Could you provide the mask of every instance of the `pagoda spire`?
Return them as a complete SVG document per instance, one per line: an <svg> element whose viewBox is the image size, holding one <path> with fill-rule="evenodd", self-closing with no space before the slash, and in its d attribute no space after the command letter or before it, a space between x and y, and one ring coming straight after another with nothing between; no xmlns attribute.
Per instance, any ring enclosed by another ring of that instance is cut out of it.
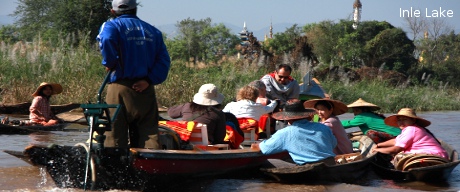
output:
<svg viewBox="0 0 460 192"><path fill-rule="evenodd" d="M358 26L361 19L362 4L361 4L360 0L355 0L355 2L353 4L353 28L356 29L357 29Z"/></svg>
<svg viewBox="0 0 460 192"><path fill-rule="evenodd" d="M273 37L273 32L272 21L270 24L270 27L269 36L271 40Z"/></svg>

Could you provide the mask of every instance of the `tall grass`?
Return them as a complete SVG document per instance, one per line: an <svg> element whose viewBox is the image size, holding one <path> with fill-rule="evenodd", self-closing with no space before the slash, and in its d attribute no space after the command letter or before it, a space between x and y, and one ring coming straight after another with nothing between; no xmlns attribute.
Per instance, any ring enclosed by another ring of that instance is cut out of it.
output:
<svg viewBox="0 0 460 192"><path fill-rule="evenodd" d="M62 84L64 89L63 93L55 96L51 100L52 104L78 103L95 102L97 92L105 76L104 67L100 64L101 58L96 45L84 45L77 47L73 47L65 40L54 46L50 46L39 38L29 43L20 42L13 44L0 43L0 103L10 103L29 102L33 99L31 95L41 82L53 82ZM224 105L234 99L237 89L273 70L240 61L229 61L214 65L210 65L204 68L189 67L183 62L173 61L169 75L165 82L156 86L157 94L157 99L160 105L168 107L190 101L201 85L207 83L214 83L225 96ZM344 83L319 79L327 93L334 99L338 99L346 103L350 103L361 97L366 100L381 106L384 112L394 112L403 107L411 107L420 111L449 110L460 110L460 92L456 89L443 89L419 86L403 88L388 86L385 82L377 81L365 81L353 83ZM301 80L304 74L296 69L293 74L294 78Z"/></svg>

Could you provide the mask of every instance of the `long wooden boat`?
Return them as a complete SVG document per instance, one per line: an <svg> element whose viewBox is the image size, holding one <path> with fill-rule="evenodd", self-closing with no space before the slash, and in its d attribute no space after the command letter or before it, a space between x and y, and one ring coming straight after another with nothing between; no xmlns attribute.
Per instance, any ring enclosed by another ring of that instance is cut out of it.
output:
<svg viewBox="0 0 460 192"><path fill-rule="evenodd" d="M208 146L206 150L199 148L194 148L186 150L170 149L160 150L132 148L128 151L116 150L108 148L103 149L102 156L98 157L93 157L91 167L92 189L119 189L140 190L147 191L156 189L166 184L175 183L199 177L222 175L248 170L255 171L269 158L280 159L290 158L288 153L282 153L269 156L264 155L258 151L247 149L221 150L210 150L220 146ZM33 165L38 166L45 167L47 171L58 187L67 188L84 188L85 178L86 158L86 154L85 144L80 143L75 146L63 146L59 145L47 146L33 145L28 147L23 151L4 151ZM170 130L160 127L159 141L171 139ZM177 148L176 144L167 146ZM174 144L174 139L170 140Z"/></svg>
<svg viewBox="0 0 460 192"><path fill-rule="evenodd" d="M277 160L270 160L272 167L268 168L261 168L262 171L276 180L280 182L293 183L305 183L317 181L328 181L352 183L357 179L362 177L368 171L376 153L373 153L371 149L374 145L373 141L368 136L361 136L357 142L359 142L358 146L354 149L356 153L340 155L335 156L336 164L334 165L328 165L323 162L303 165L299 166Z"/></svg>
<svg viewBox="0 0 460 192"><path fill-rule="evenodd" d="M446 181L449 177L454 168L460 163L457 151L451 146L443 141L440 141L442 145L449 155L449 161L446 163L432 163L432 166L428 166L416 167L403 171L394 169L394 167L390 161L392 157L387 156L389 155L380 154L376 155L375 161L372 162L372 165L374 172L384 179L402 180L411 181L419 181L430 182L437 181ZM424 162L429 163L429 160ZM414 163L421 162L419 161Z"/></svg>
<svg viewBox="0 0 460 192"><path fill-rule="evenodd" d="M0 134L28 134L36 132L49 131L61 131L71 123L62 123L55 125L50 126L34 125L29 125L19 126L14 125L2 124L0 122Z"/></svg>
<svg viewBox="0 0 460 192"><path fill-rule="evenodd" d="M23 102L25 103L11 104L0 104L0 114L15 114L28 115L29 113L29 108L31 104L30 102ZM69 104L55 105L51 105L51 109L54 114L57 114L69 111L80 107L81 104L73 103L67 103Z"/></svg>

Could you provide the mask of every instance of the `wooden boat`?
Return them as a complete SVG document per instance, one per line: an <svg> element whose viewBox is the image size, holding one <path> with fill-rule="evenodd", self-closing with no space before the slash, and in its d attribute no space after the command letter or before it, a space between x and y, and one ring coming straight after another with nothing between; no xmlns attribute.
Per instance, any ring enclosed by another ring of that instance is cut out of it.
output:
<svg viewBox="0 0 460 192"><path fill-rule="evenodd" d="M34 125L25 125L23 126L15 125L1 124L0 122L0 134L28 134L36 132L49 131L61 131L71 123L63 123L55 125L50 126Z"/></svg>
<svg viewBox="0 0 460 192"><path fill-rule="evenodd" d="M443 147L448 153L450 160L446 163L440 163L436 162L432 163L431 162L432 166L415 167L404 171L394 169L394 167L390 161L392 157L384 154L380 154L376 155L375 161L372 162L372 165L374 172L384 179L402 180L413 181L423 181L427 182L438 181L446 181L449 177L454 168L460 163L457 151L449 145L443 141L440 141ZM424 162L429 164L429 160Z"/></svg>
<svg viewBox="0 0 460 192"><path fill-rule="evenodd" d="M336 164L334 165L329 165L324 163L324 162L309 164L298 166L291 163L283 162L279 160L270 160L273 166L269 168L261 168L262 171L276 180L280 182L293 183L305 183L317 181L328 181L352 183L357 179L361 178L368 171L376 153L373 153L371 149L374 145L373 141L368 136L361 136L359 140L354 142L359 142L359 146L353 149L357 152L355 153L340 155L335 156Z"/></svg>
<svg viewBox="0 0 460 192"><path fill-rule="evenodd" d="M167 148L190 148L189 150L168 149L162 150L158 150L135 148L125 151L116 149L104 148L101 156L97 157L93 156L91 160L91 167L92 189L123 189L148 191L173 182L179 182L200 177L222 175L248 170L256 170L269 158L279 158L280 159L289 158L288 153L282 153L269 156L264 155L260 152L249 149L218 150L221 146L207 146L205 151L203 148L178 146L183 144L176 143L175 133L167 128L161 126L159 137L161 143L175 143L172 145L168 144ZM87 149L86 145L81 143L74 146L62 146L58 145L48 146L33 145L26 148L23 152L13 151L4 151L33 165L38 166L45 167L47 171L58 187L69 188L84 188Z"/></svg>
<svg viewBox="0 0 460 192"><path fill-rule="evenodd" d="M29 108L31 104L30 102L23 102L25 103L13 104L0 104L0 114L15 114L28 115L29 113ZM69 111L80 107L80 104L74 103L68 103L70 104L55 105L51 105L51 109L54 114L57 114Z"/></svg>

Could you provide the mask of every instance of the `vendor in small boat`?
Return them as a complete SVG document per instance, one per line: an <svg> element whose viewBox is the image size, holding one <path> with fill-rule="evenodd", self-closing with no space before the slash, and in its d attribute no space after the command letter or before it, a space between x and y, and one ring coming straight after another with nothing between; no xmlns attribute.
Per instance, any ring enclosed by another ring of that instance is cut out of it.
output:
<svg viewBox="0 0 460 192"><path fill-rule="evenodd" d="M29 116L30 122L34 124L38 124L46 126L50 126L58 124L62 121L57 117L55 115L51 110L50 102L51 96L56 94L60 94L63 90L61 85L56 83L50 83L42 82L40 85L32 95L34 98L31 105L29 109L30 113Z"/></svg>
<svg viewBox="0 0 460 192"><path fill-rule="evenodd" d="M226 121L225 114L219 109L224 99L224 96L218 92L218 88L213 84L205 84L200 87L199 92L194 95L193 101L184 104L173 106L168 109L168 115L172 118L180 118L186 121L193 121L207 125L208 137L210 144L223 144L225 143L224 139L226 134Z"/></svg>
<svg viewBox="0 0 460 192"><path fill-rule="evenodd" d="M288 122L288 126L279 130L270 138L259 143L255 143L251 145L251 148L255 150L259 150L264 154L273 154L285 151L289 153L295 163L300 165L317 162L324 162L328 164L335 164L333 149L337 146L337 141L330 128L325 125L320 123L310 122L311 115L315 113L315 109L305 109L301 102L287 103L282 112L277 112L272 115L273 118L279 120L284 120Z"/></svg>
<svg viewBox="0 0 460 192"><path fill-rule="evenodd" d="M374 151L386 154L396 154L400 152L404 153L415 154L430 154L440 156L444 158L448 159L448 155L434 135L425 127L430 126L431 122L422 118L417 116L414 110L410 108L401 108L397 114L389 116L384 120L387 125L392 126L399 127L402 131L400 135L395 138L382 143L378 143Z"/></svg>
<svg viewBox="0 0 460 192"><path fill-rule="evenodd" d="M304 102L304 108L314 108L316 109L320 119L320 123L321 123L329 127L337 140L337 145L334 149L334 153L337 155L353 153L353 149L352 144L340 121L340 120L337 116L342 114L346 112L348 108L343 102L336 100L325 98L327 99L315 99Z"/></svg>
<svg viewBox="0 0 460 192"><path fill-rule="evenodd" d="M363 133L373 140L376 144L377 143L383 142L394 138L401 133L401 130L396 127L389 126L384 123L385 115L379 114L373 112L380 109L377 105L367 102L360 98L353 103L348 105L347 107L352 109L355 116L353 120L342 120L341 123L345 129L355 127L359 127Z"/></svg>

